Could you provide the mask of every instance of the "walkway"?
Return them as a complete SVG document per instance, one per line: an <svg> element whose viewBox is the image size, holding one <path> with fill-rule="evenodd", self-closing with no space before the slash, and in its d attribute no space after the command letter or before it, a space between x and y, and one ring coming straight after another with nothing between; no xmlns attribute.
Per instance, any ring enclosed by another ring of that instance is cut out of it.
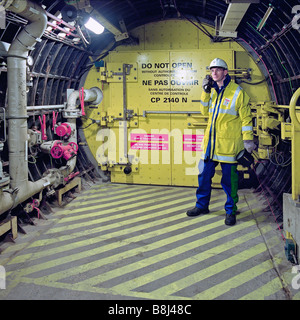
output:
<svg viewBox="0 0 300 320"><path fill-rule="evenodd" d="M291 288L291 280L296 276L292 272L292 265L286 260L284 252L284 242L271 213L262 211L267 205L249 190L240 190L239 213L237 224L231 228L224 224L224 206L225 195L222 190L213 190L210 214L191 218L184 213L195 204L195 188L111 184L93 185L89 190L84 191L74 200L62 209L47 216L48 220L38 220L36 226L27 226L27 235L19 234L15 244L9 243L1 243L0 265L6 268L6 290L0 290L0 299L131 299L187 300L206 299L275 299L279 300L300 299L300 292Z"/></svg>

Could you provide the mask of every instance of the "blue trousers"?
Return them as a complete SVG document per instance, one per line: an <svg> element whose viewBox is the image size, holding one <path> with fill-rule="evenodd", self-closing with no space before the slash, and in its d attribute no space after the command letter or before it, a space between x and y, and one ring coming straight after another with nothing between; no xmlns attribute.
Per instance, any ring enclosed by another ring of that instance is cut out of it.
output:
<svg viewBox="0 0 300 320"><path fill-rule="evenodd" d="M196 207L203 209L204 208L208 208L211 196L211 189L212 179L215 173L215 167L220 163L212 160L200 160L199 167L198 183L198 187L196 193ZM237 193L238 189L238 179L237 164L221 163L222 172L222 176L221 183L223 189L227 196L227 199L224 207L227 214L235 214L237 209L238 195Z"/></svg>

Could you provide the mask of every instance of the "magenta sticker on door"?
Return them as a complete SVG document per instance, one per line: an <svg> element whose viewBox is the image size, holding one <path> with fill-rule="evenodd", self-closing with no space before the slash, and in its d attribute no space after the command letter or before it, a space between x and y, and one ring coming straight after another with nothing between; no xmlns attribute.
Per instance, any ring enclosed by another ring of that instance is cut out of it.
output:
<svg viewBox="0 0 300 320"><path fill-rule="evenodd" d="M131 133L130 137L131 141L167 141L168 143L169 138L168 134L153 134L135 133Z"/></svg>
<svg viewBox="0 0 300 320"><path fill-rule="evenodd" d="M196 135L188 134L184 134L183 137L183 142L202 142L203 138L204 135Z"/></svg>
<svg viewBox="0 0 300 320"><path fill-rule="evenodd" d="M168 143L156 143L138 142L131 142L130 146L131 148L131 149L135 150L139 149L140 150L168 150Z"/></svg>
<svg viewBox="0 0 300 320"><path fill-rule="evenodd" d="M136 150L136 149L145 150L169 150L169 135L167 134L159 134L131 133L130 137L131 141L130 145L131 149Z"/></svg>
<svg viewBox="0 0 300 320"><path fill-rule="evenodd" d="M203 134L201 135L186 134L184 135L183 136L183 151L203 151L202 148Z"/></svg>

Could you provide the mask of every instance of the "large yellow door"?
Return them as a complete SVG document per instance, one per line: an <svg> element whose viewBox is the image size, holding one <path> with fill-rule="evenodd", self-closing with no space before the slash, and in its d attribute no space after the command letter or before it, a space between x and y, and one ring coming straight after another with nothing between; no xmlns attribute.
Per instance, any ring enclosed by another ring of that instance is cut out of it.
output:
<svg viewBox="0 0 300 320"><path fill-rule="evenodd" d="M169 20L143 25L130 33L139 40L139 44L119 46L105 57L103 63L97 63L89 70L84 85L87 89L96 86L103 90L103 101L97 106L86 106L87 118L83 118L84 136L88 146L102 170L111 172L111 182L188 186L197 186L198 163L202 150L203 136L207 119L200 114L200 100L203 79L208 72L207 68L212 60L218 56L227 61L233 81L246 80L239 83L251 97L252 102L271 99L267 83L253 86L246 82L261 81L264 77L257 64L241 46L234 42L214 42L188 21ZM221 176L219 165L212 186L219 186ZM212 27L206 26L212 35L214 31ZM124 75L124 64L126 68L125 78Z"/></svg>
<svg viewBox="0 0 300 320"><path fill-rule="evenodd" d="M106 113L107 127L100 130L98 141L106 142L105 149L102 145L98 150L97 158L100 165L111 172L111 181L128 183L191 186L197 186L198 165L201 154L204 131L206 127L207 119L200 114L199 103L202 87L202 81L207 73L207 67L216 54L215 50L205 51L194 50L190 52L178 51L156 51L145 52L113 52L105 67L105 80L107 88L104 92L104 96L108 95ZM234 53L231 49L222 53L231 69L234 65ZM126 81L123 80L124 65L126 68ZM215 182L217 183L219 172L217 171ZM124 112L128 114L124 119Z"/></svg>

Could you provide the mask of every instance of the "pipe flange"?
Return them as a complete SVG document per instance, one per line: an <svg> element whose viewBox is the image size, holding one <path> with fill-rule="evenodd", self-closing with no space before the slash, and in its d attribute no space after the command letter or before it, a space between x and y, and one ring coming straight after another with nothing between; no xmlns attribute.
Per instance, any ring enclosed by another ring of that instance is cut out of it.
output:
<svg viewBox="0 0 300 320"><path fill-rule="evenodd" d="M71 118L75 119L76 118L80 118L81 116L81 111L75 110L66 110L62 112L64 118Z"/></svg>
<svg viewBox="0 0 300 320"><path fill-rule="evenodd" d="M97 97L94 101L91 102L92 105L97 105L101 103L103 99L103 93L101 89L97 87L93 87L89 90L93 90L96 93Z"/></svg>
<svg viewBox="0 0 300 320"><path fill-rule="evenodd" d="M49 179L53 181L52 182L51 184L53 188L56 188L63 183L63 176L58 169L48 169L43 175L43 177L45 177L49 176Z"/></svg>

